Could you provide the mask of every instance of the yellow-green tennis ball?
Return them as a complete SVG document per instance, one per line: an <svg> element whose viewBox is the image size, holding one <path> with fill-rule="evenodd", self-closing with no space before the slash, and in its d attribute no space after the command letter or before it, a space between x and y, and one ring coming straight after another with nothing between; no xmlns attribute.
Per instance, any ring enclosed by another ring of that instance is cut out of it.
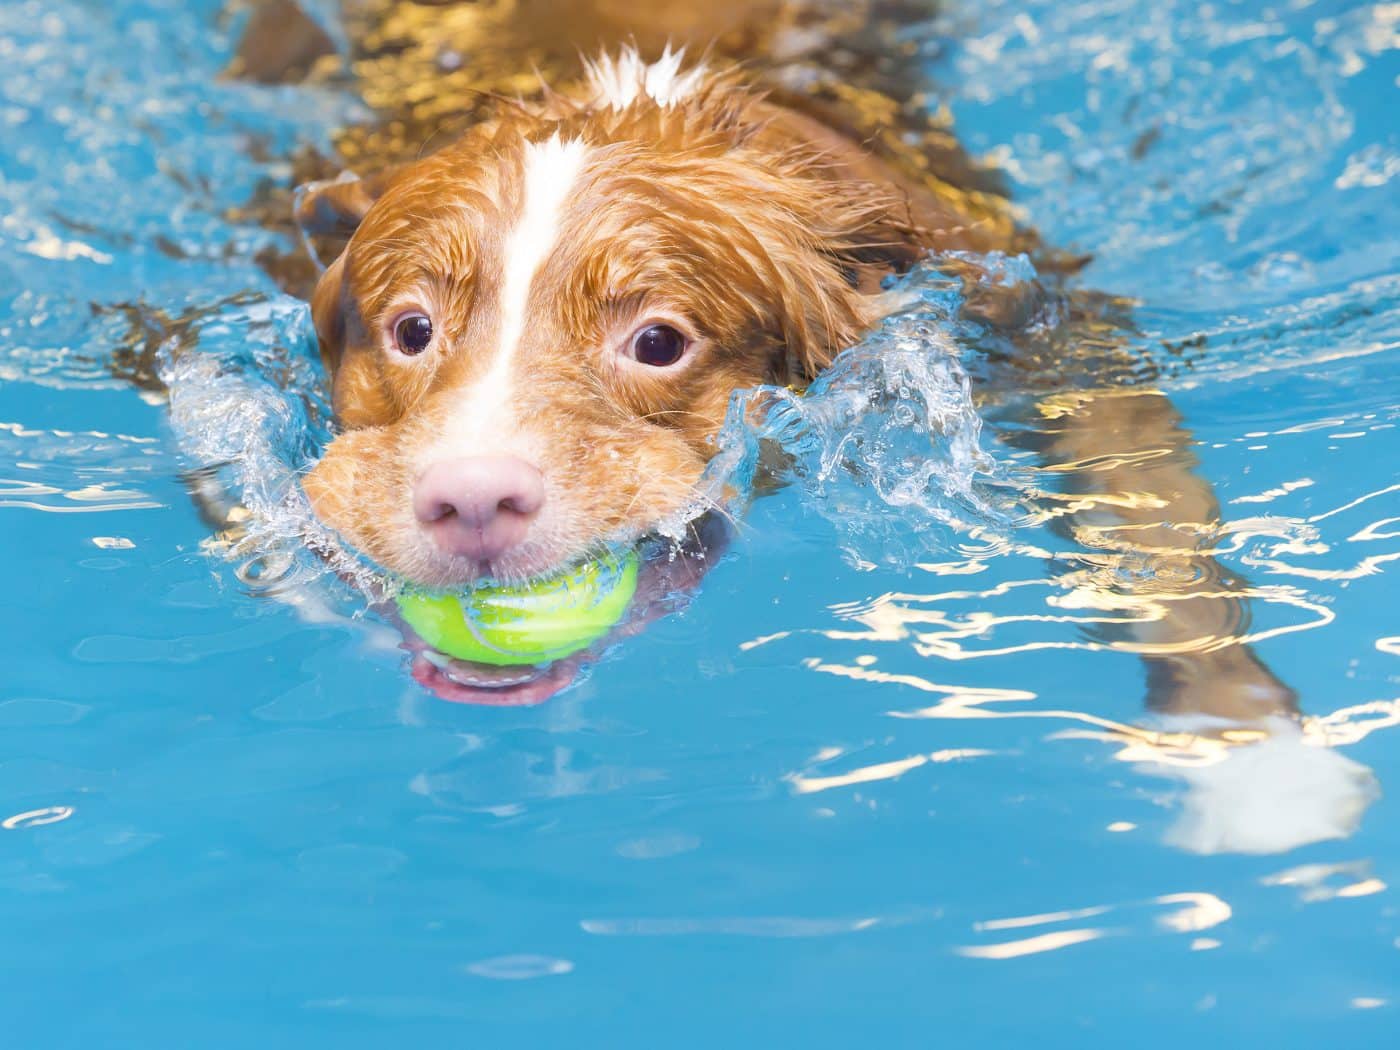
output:
<svg viewBox="0 0 1400 1050"><path fill-rule="evenodd" d="M445 654L463 660L500 666L541 664L576 653L604 636L622 617L636 590L639 559L634 551L619 559L586 562L566 573L516 587L487 586L456 594L441 595L408 593L396 599L401 616L428 645Z"/></svg>

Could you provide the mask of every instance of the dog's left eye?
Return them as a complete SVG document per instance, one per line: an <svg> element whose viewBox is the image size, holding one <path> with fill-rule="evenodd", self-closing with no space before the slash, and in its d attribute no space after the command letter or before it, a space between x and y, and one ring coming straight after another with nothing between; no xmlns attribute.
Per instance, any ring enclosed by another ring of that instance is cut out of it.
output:
<svg viewBox="0 0 1400 1050"><path fill-rule="evenodd" d="M674 327L663 324L653 324L642 329L635 334L632 341L632 356L640 363L656 367L664 367L676 364L684 354L688 344L686 337Z"/></svg>
<svg viewBox="0 0 1400 1050"><path fill-rule="evenodd" d="M433 329L431 320L426 315L414 313L406 315L398 320L394 327L395 344L400 352L409 356L416 356L426 350L432 339Z"/></svg>

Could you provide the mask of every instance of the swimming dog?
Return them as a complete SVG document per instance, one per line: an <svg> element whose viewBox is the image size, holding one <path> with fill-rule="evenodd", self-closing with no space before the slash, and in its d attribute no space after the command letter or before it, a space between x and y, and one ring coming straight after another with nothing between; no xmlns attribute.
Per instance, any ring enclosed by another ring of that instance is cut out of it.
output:
<svg viewBox="0 0 1400 1050"><path fill-rule="evenodd" d="M564 567L607 543L626 543L705 503L697 488L732 391L768 382L802 386L891 309L880 283L932 251L967 282L967 311L1013 337L1042 307L1053 282L1013 289L978 280L977 252L1028 252L1049 278L1083 261L1051 250L1014 217L995 176L970 161L927 105L929 45L904 31L932 14L919 0L729 0L641 9L609 0L512 0L430 5L385 1L354 27L361 89L385 119L342 136L341 156L362 175L311 186L296 210L303 231L339 244L311 299L341 430L303 484L318 516L399 577L434 587L528 578ZM1034 449L1051 464L1103 461L1103 469L1068 474L1074 488L1050 515L1100 559L1149 559L1163 571L1113 575L1104 599L1150 609L1151 615L1124 618L1104 643L1143 655L1154 707L1240 718L1296 709L1294 696L1238 641L1246 611L1234 580L1207 552L1218 510L1208 484L1191 470L1190 437L1165 395L1111 376L1125 339L1092 297L1064 297L1060 325L1022 340L1015 356L1025 387L1041 389Z"/></svg>

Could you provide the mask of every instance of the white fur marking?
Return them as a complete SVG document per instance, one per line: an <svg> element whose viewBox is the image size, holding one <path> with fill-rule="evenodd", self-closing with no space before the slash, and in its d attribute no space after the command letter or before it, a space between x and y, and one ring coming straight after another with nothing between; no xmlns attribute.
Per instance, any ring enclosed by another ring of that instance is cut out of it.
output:
<svg viewBox="0 0 1400 1050"><path fill-rule="evenodd" d="M524 188L522 213L506 243L505 267L500 304L501 326L496 368L508 365L523 332L526 306L534 275L554 247L558 239L560 214L581 172L587 151L586 144L577 140L562 143L557 135L544 143L527 145L524 163Z"/></svg>
<svg viewBox="0 0 1400 1050"><path fill-rule="evenodd" d="M587 79L593 91L593 103L622 110L642 97L649 97L665 109L693 94L703 85L707 72L705 66L696 66L682 74L680 68L685 54L684 49L672 52L669 44L655 63L645 64L635 47L624 47L616 57L604 54L586 63Z"/></svg>
<svg viewBox="0 0 1400 1050"><path fill-rule="evenodd" d="M458 446L475 442L491 422L501 419L510 401L514 358L524 331L529 293L536 273L558 241L560 214L582 170L588 150L584 143L575 139L564 143L556 136L545 142L525 146L522 205L518 220L506 240L498 311L500 318L498 342L490 370L468 389L466 402L454 413L449 442Z"/></svg>

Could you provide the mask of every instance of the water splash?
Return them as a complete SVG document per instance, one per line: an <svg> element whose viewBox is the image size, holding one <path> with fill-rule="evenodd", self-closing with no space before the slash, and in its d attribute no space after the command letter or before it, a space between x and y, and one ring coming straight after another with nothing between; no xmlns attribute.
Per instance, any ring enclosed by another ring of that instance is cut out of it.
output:
<svg viewBox="0 0 1400 1050"><path fill-rule="evenodd" d="M236 562L238 578L254 592L304 599L307 587L322 590L322 602L348 598L336 580L344 580L364 596L381 597L393 583L317 520L299 483L331 437L331 415L307 305L289 296L244 296L196 317L185 331L160 346L157 370L169 393L170 423L182 452L194 467L188 481L213 522L230 524L206 548Z"/></svg>
<svg viewBox="0 0 1400 1050"><path fill-rule="evenodd" d="M950 275L944 263L976 263L983 283L1003 287L1035 281L1035 269L1026 257L974 256L936 256L893 284L888 293L901 308L858 344L846 351L804 392L769 385L735 395L704 485L709 494L725 492L730 506L740 508L774 479L799 486L804 503L832 523L849 563L862 567L879 564L905 569L922 555L968 540L998 546L1002 534L1021 517L1022 478L983 447L981 418L966 363L984 326L962 316L966 299L961 280Z"/></svg>
<svg viewBox="0 0 1400 1050"><path fill-rule="evenodd" d="M832 523L850 562L902 566L961 540L994 544L1019 516L1020 480L982 446L982 424L964 359L980 326L962 317L963 286L933 259L893 285L888 293L900 310L842 356L804 392L769 386L736 394L703 490L737 513L774 479L797 486L804 503ZM171 427L189 464L196 496L220 508L209 517L237 524L206 546L237 564L238 579L257 593L300 593L308 586L344 596L339 580L376 599L393 593L398 585L317 521L298 482L331 438L331 415L306 304L288 296L245 295L195 315L159 345L157 372L169 391ZM1035 270L1025 258L977 258L987 281L1003 285L1035 280ZM687 520L662 528L661 533L680 541L689 525Z"/></svg>

